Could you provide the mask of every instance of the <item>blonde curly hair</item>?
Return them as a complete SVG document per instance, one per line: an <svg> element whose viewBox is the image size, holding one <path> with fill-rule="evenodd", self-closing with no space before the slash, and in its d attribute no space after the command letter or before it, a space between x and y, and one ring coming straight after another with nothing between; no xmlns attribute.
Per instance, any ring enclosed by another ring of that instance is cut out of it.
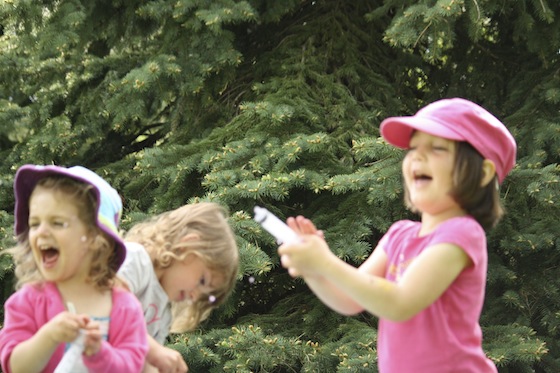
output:
<svg viewBox="0 0 560 373"><path fill-rule="evenodd" d="M211 299L204 297L194 302L172 302L172 321L171 332L178 333L189 331L194 329L209 316L211 310L222 304L230 294L235 284L239 266L238 251L235 236L228 222L226 209L218 204L210 202L201 202L186 205L171 211L165 212L132 227L125 235L125 241L140 243L146 249L152 261L155 270L168 268L175 260L183 261L190 253L198 256L210 271L220 274L224 279L222 284L212 295ZM195 240L182 240L189 234L194 234L199 238Z"/></svg>

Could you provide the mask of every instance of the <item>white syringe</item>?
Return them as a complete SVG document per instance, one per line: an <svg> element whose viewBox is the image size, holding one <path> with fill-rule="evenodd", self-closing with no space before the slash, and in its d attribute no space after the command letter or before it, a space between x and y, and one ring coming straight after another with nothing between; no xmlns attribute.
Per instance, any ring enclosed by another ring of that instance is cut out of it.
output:
<svg viewBox="0 0 560 373"><path fill-rule="evenodd" d="M295 231L273 214L265 208L256 206L254 208L254 220L261 224L261 226L276 238L278 244L284 244L294 242L298 240L298 236Z"/></svg>
<svg viewBox="0 0 560 373"><path fill-rule="evenodd" d="M65 353L53 373L67 373L72 372L73 368L76 363L82 356L84 348L84 344L85 334L83 330L80 330L78 337L72 342L69 348ZM70 312L75 314L76 312L74 305L70 302L68 302L68 308Z"/></svg>

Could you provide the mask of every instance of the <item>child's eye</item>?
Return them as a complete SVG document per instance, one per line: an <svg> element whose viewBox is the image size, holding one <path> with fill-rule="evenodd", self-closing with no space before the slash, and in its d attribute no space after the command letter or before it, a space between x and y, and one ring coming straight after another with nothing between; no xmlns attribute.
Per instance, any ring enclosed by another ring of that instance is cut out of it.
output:
<svg viewBox="0 0 560 373"><path fill-rule="evenodd" d="M199 285L204 286L206 285L206 278L203 276L200 278Z"/></svg>
<svg viewBox="0 0 560 373"><path fill-rule="evenodd" d="M64 228L68 227L68 222L64 221L55 221L53 222L53 226L54 226L58 228Z"/></svg>

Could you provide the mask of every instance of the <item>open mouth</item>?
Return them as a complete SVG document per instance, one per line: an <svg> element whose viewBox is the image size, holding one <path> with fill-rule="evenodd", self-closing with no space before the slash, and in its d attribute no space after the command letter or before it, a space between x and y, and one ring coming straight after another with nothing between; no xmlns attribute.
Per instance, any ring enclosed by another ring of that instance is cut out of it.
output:
<svg viewBox="0 0 560 373"><path fill-rule="evenodd" d="M193 300L188 296L186 291L180 291L180 292L177 298L175 301L182 304L183 305L191 305L193 304Z"/></svg>
<svg viewBox="0 0 560 373"><path fill-rule="evenodd" d="M48 266L52 266L57 260L59 256L59 250L53 247L41 247L41 253L42 261L43 265Z"/></svg>
<svg viewBox="0 0 560 373"><path fill-rule="evenodd" d="M413 179L416 181L428 181L432 180L432 177L428 175L421 173L416 173L416 171L413 175Z"/></svg>

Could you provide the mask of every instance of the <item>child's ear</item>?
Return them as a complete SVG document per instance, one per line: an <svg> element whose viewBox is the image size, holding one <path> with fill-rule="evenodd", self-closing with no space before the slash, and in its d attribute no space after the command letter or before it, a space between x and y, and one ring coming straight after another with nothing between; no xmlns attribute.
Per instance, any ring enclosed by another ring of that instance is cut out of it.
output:
<svg viewBox="0 0 560 373"><path fill-rule="evenodd" d="M494 178L496 174L496 168L494 162L488 159L484 159L482 166L482 173L481 186L484 187L488 185Z"/></svg>
<svg viewBox="0 0 560 373"><path fill-rule="evenodd" d="M81 242L89 244L89 247L95 250L96 250L100 249L103 245L103 237L101 234L93 232L86 236L82 236L81 238Z"/></svg>

